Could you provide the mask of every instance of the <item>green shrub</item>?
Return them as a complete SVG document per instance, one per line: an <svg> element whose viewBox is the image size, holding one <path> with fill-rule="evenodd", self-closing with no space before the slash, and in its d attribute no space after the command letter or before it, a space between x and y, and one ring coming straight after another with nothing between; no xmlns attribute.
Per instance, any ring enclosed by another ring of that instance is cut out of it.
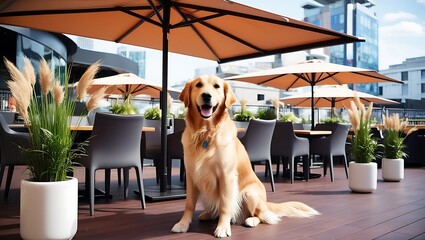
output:
<svg viewBox="0 0 425 240"><path fill-rule="evenodd" d="M267 120L271 120L276 119L276 114L274 110L275 109L269 108L262 108L264 109L259 109L256 116L259 119Z"/></svg>
<svg viewBox="0 0 425 240"><path fill-rule="evenodd" d="M137 114L139 113L137 109L134 105L132 101L128 100L127 100L121 104L116 102L111 106L111 112L115 114L119 114L128 115Z"/></svg>
<svg viewBox="0 0 425 240"><path fill-rule="evenodd" d="M147 109L144 113L144 115L145 119L156 120L162 119L161 118L161 109L158 107L154 107Z"/></svg>
<svg viewBox="0 0 425 240"><path fill-rule="evenodd" d="M291 113L286 114L279 119L278 121L283 122L287 122L298 123L299 121L299 120L295 115L295 114L291 112Z"/></svg>

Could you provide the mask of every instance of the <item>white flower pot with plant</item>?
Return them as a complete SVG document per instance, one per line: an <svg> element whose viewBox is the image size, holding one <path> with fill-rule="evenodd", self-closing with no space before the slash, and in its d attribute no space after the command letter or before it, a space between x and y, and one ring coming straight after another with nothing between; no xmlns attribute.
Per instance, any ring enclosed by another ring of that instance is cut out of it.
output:
<svg viewBox="0 0 425 240"><path fill-rule="evenodd" d="M78 182L76 178L68 177L67 174L73 172L73 160L83 152L81 147L73 148L74 133L70 129L68 124L75 107L75 102L68 97L68 92L64 91L58 80L53 81L54 74L50 69L48 64L44 59L40 60L39 79L36 83L36 76L33 66L28 58L24 58L24 68L21 73L10 61L5 60L5 64L10 74L12 80L7 82L10 90L17 103L17 109L29 130L30 148L23 150L23 159L27 163L29 171L29 179L21 181L20 214L20 231L22 239L71 239L77 233L78 207ZM78 94L83 97L90 86L94 76L98 70L100 64L93 64L83 75L77 90ZM106 89L99 89L87 103L87 110L96 108L100 99L103 98ZM40 87L41 94L37 94L37 83ZM65 79L65 89L68 89L67 83Z"/></svg>
<svg viewBox="0 0 425 240"><path fill-rule="evenodd" d="M369 104L367 111L356 94L355 95L354 101L351 102L351 107L347 109L349 117L354 133L352 140L352 143L350 156L355 161L349 162L349 188L354 192L371 193L377 189L377 163L371 161L375 159L375 151L378 145L377 141L372 137L370 125L371 123L370 118L373 107L373 103Z"/></svg>
<svg viewBox="0 0 425 240"><path fill-rule="evenodd" d="M407 135L416 130L416 128L411 128L404 137L404 131L407 130L408 120L404 119L405 120L400 119L398 114L394 114L391 116L382 116L383 121L384 139L383 143L384 145L384 155L382 159L382 165L381 169L382 175L383 180L388 181L400 181L404 179L404 160L403 158L407 155L404 151L405 146L404 144L404 140Z"/></svg>

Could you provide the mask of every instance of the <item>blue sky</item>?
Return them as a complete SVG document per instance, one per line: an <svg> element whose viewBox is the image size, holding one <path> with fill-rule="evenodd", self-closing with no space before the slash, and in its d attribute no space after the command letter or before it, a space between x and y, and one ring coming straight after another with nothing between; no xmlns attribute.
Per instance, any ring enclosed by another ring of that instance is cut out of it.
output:
<svg viewBox="0 0 425 240"><path fill-rule="evenodd" d="M389 65L401 63L407 58L425 56L425 0L375 0L376 5L375 9L379 22L379 69L387 69ZM196 68L212 67L217 66L216 62L197 58L184 56L176 54L170 54L169 59L169 81L170 85L189 80L193 78L195 73ZM300 6L307 2L306 0L236 0L234 1L257 8L283 15L299 20L303 18L303 10ZM145 49L147 54L146 79L161 83L161 52L155 50ZM112 43L106 43L102 40L102 44L95 45L95 50L111 51L118 44Z"/></svg>

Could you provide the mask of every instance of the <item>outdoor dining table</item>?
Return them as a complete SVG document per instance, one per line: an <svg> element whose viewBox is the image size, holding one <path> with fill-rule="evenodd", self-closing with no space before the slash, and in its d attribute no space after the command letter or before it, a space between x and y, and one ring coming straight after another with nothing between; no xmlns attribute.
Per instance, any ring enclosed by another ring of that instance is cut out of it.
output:
<svg viewBox="0 0 425 240"><path fill-rule="evenodd" d="M328 130L299 130L295 129L294 132L297 136L302 137L308 138L309 140L313 138L317 138L324 137L328 136L332 134L332 131ZM303 173L297 173L295 174L295 178L301 179L305 179L307 181L314 178L318 178L322 175L321 174L311 173L310 170L312 166L312 164L307 165L309 166L303 166ZM311 164L313 160L311 158ZM308 157L311 157L311 153L310 156Z"/></svg>

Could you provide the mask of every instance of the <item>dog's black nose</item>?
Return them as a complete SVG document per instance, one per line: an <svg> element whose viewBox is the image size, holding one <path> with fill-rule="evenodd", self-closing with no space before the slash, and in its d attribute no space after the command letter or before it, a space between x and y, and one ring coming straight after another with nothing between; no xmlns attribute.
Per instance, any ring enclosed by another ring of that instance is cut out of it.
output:
<svg viewBox="0 0 425 240"><path fill-rule="evenodd" d="M203 93L202 96L202 98L204 102L209 102L210 101L212 96L210 95L212 94L207 93Z"/></svg>

